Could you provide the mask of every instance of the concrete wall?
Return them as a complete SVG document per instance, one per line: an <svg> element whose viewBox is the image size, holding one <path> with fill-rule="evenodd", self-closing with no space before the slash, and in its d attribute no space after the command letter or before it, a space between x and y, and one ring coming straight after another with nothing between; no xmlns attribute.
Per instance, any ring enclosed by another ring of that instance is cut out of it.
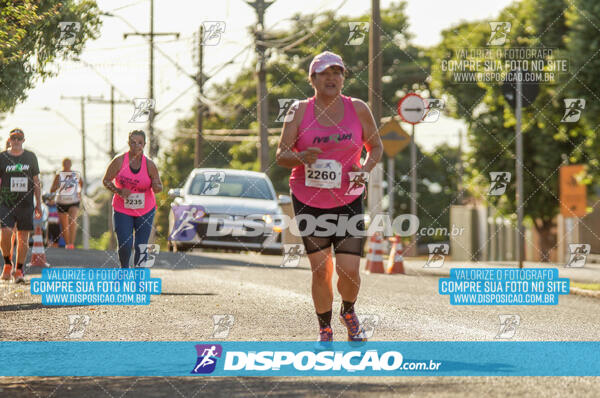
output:
<svg viewBox="0 0 600 398"><path fill-rule="evenodd" d="M480 259L481 253L478 252L479 244L478 211L472 206L452 205L450 211L450 227L455 226L462 230L462 234L456 236L450 235L450 253L453 261L475 261Z"/></svg>
<svg viewBox="0 0 600 398"><path fill-rule="evenodd" d="M596 254L600 254L600 205L596 205L592 212L581 219L578 226L579 238L580 242L576 243L586 243L591 245L591 253Z"/></svg>

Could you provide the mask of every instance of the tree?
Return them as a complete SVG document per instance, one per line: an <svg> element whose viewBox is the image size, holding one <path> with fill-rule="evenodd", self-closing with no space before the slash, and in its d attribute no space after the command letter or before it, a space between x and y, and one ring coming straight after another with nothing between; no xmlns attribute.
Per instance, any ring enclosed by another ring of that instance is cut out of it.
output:
<svg viewBox="0 0 600 398"><path fill-rule="evenodd" d="M598 39L598 26L600 26L600 3L593 0L577 0L570 3L569 10L565 12L568 29L566 40L568 44L568 56L573 77L571 83L565 90L568 98L581 98L586 99L586 105L579 123L580 128L572 133L582 135L585 142L583 147L585 154L570 160L573 162L586 161L594 172L589 177L594 179L597 185L600 179L600 173L597 172L600 165L599 157L600 151L600 144L597 139L597 132L600 125L600 104L598 100L598 94L600 90L600 82L597 76L597 72L600 68L600 58L597 54L600 49L600 43Z"/></svg>
<svg viewBox="0 0 600 398"><path fill-rule="evenodd" d="M2 88L0 92L0 112L9 111L18 103L26 99L28 90L33 88L37 79L44 79L56 73L49 70L49 66L58 58L66 59L80 53L86 41L98 37L100 23L99 11L94 0L28 0L12 1L0 0L0 81ZM59 46L60 37L59 22L79 22L81 27L72 46Z"/></svg>
<svg viewBox="0 0 600 398"><path fill-rule="evenodd" d="M459 150L443 143L430 153L423 152L417 147L418 178L417 183L417 211L420 224L419 230L424 227L445 228L449 231L450 216L450 205L455 201L458 191L459 177L456 170L459 160ZM410 186L411 182L410 177L411 164L407 149L395 156L395 172L396 180L394 210L395 215L410 213ZM425 243L437 241L446 241L448 236L427 236L419 237L419 243Z"/></svg>
<svg viewBox="0 0 600 398"><path fill-rule="evenodd" d="M580 127L559 122L563 115L564 81L556 85L540 84L540 93L534 103L523 110L524 182L524 214L531 219L541 238L539 244L542 260L547 260L550 249L554 246L553 220L558 212L558 169L563 162L565 156L573 161L583 157L582 145L586 138L577 132ZM438 95L448 95L451 99L450 108L455 116L463 117L469 126L469 142L474 151L470 154L469 169L471 175L470 190L476 196L482 196L502 214L509 215L515 213L515 181L514 176L505 194L499 197L485 195L485 189L489 184L489 171L515 171L514 128L516 122L512 108L504 99L499 84L481 83L454 83L450 72L434 68L432 87ZM506 7L494 21L510 21L512 25L509 39L503 47L539 47L552 46L561 54L565 54L567 26L562 12L567 6L566 1L534 0L525 0ZM437 56L447 55L458 48L485 48L490 34L487 21L473 23L463 23L442 33L442 42L431 52Z"/></svg>

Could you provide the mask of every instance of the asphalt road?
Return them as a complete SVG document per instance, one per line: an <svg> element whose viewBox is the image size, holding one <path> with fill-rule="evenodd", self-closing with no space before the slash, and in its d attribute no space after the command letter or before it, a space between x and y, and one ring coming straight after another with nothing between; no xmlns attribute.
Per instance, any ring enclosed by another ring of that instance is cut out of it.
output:
<svg viewBox="0 0 600 398"><path fill-rule="evenodd" d="M227 337L219 340L294 341L316 340L318 330L310 293L311 272L305 259L298 268L280 268L281 257L249 253L235 254L196 253L189 255L178 253L160 253L151 274L162 279L162 295L153 297L150 306L104 306L52 307L42 306L40 297L29 294L29 286L0 283L0 341L26 340L69 341L69 314L88 315L90 320L80 341L206 341L213 340L213 315L232 314L234 321ZM21 397L139 396L143 397L174 396L178 397L227 396L465 396L597 396L600 378L499 377L305 378L134 378L56 378L0 377L0 396ZM448 297L438 295L438 277L422 270L422 262L406 262L407 275L361 275L361 292L356 307L357 314L376 316L380 320L373 330L372 340L407 341L493 341L500 328L499 314L515 314L520 316L520 324L512 341L600 341L598 299L574 295L562 296L558 306L450 306ZM48 249L48 261L54 266L116 266L116 254L98 251ZM345 340L343 327L333 319L334 339ZM341 304L336 294L334 310Z"/></svg>

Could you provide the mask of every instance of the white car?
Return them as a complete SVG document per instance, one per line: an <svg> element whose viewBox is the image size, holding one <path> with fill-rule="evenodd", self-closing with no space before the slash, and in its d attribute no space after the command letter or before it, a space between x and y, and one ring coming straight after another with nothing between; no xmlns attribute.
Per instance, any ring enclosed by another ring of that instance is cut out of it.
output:
<svg viewBox="0 0 600 398"><path fill-rule="evenodd" d="M291 198L284 194L277 197L269 177L263 173L242 170L197 168L191 172L182 188L171 189L168 195L174 199L169 217L169 231L168 246L170 251L186 251L196 247L228 249L238 251L246 250L257 251L268 254L281 254L283 250L283 237L284 229L278 216L283 214L280 205L291 203Z"/></svg>

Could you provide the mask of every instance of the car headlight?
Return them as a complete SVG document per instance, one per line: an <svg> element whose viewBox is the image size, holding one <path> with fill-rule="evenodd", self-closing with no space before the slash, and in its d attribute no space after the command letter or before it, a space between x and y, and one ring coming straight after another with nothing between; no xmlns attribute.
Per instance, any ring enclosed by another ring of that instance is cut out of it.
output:
<svg viewBox="0 0 600 398"><path fill-rule="evenodd" d="M278 217L276 221L274 220L273 215L269 214L265 214L262 218L265 223L267 226L271 226L272 230L277 233L282 233L283 229L281 225L279 217Z"/></svg>

